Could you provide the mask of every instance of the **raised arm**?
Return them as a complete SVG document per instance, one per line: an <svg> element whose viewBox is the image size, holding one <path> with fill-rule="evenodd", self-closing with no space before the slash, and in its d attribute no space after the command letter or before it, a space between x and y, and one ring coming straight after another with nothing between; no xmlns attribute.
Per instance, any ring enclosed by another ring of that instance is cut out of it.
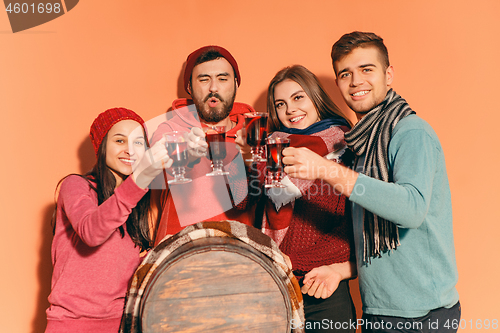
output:
<svg viewBox="0 0 500 333"><path fill-rule="evenodd" d="M440 148L436 146L436 142L426 131L418 129L399 132L395 134L389 146L389 167L392 172L393 178L391 182L386 182L363 175L331 161L327 160L305 148L285 148L283 162L288 165L285 169L286 173L293 177L305 179L322 179L332 185L336 190L349 197L351 201L379 216L405 228L418 228L423 221L429 206L432 190L433 176L437 167L437 156Z"/></svg>

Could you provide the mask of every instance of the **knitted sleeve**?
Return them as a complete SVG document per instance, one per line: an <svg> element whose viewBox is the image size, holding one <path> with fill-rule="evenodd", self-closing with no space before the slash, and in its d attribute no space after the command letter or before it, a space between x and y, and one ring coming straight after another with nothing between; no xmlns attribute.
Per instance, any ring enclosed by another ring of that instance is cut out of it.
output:
<svg viewBox="0 0 500 333"><path fill-rule="evenodd" d="M137 203L144 195L148 191L142 189L137 186L130 176L117 188L112 196L99 206L97 204L97 195L90 187L89 183L84 178L77 176L70 176L63 181L59 194L58 203L66 215L74 230L87 245L92 247L102 245L118 227L125 223L130 213Z"/></svg>

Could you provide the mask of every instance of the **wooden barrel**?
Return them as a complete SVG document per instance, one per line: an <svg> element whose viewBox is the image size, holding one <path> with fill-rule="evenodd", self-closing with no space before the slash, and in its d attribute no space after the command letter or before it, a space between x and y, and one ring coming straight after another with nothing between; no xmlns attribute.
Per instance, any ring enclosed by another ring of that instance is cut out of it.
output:
<svg viewBox="0 0 500 333"><path fill-rule="evenodd" d="M238 239L226 237L212 237L194 240L182 245L171 253L152 274L146 287L140 303L141 330L145 333L161 332L290 332L292 309L289 292L285 281L278 274L270 258Z"/></svg>

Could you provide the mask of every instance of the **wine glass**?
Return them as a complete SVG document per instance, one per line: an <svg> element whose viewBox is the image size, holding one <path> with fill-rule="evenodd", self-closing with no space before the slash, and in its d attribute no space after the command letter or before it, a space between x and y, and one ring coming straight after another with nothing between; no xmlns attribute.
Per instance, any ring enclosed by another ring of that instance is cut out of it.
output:
<svg viewBox="0 0 500 333"><path fill-rule="evenodd" d="M260 112L253 112L251 113L245 113L244 115L245 119L244 134L246 137L246 142L251 146L252 158L245 160L251 162L265 162L265 141L267 134L267 124L268 114Z"/></svg>
<svg viewBox="0 0 500 333"><path fill-rule="evenodd" d="M283 170L284 166L282 162L283 157L282 152L284 148L289 147L290 140L286 138L266 138L267 158L267 172L268 170L267 178L265 186L266 188L275 187L284 188L287 187L280 182L284 176Z"/></svg>
<svg viewBox="0 0 500 333"><path fill-rule="evenodd" d="M203 129L205 133L206 137L206 141L208 144L208 148L209 156L212 161L212 167L213 171L205 175L209 176L213 176L228 175L228 172L223 171L223 160L226 156L225 126L212 126Z"/></svg>
<svg viewBox="0 0 500 333"><path fill-rule="evenodd" d="M166 147L169 157L173 159L172 169L174 177L174 179L169 180L167 184L183 184L191 182L193 180L184 177L185 171L185 167L188 162L188 151L186 137L188 132L176 131L172 131L164 134L166 141Z"/></svg>

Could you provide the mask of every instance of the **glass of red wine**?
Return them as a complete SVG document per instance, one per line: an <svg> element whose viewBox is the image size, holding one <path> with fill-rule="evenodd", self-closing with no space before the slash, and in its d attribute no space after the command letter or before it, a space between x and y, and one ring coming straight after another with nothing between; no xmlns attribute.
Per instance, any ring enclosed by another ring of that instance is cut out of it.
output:
<svg viewBox="0 0 500 333"><path fill-rule="evenodd" d="M265 188L276 187L282 188L287 187L280 182L284 176L284 171L283 173L284 166L282 161L283 157L282 152L284 148L289 147L290 140L286 138L266 138L267 160L267 178Z"/></svg>
<svg viewBox="0 0 500 333"><path fill-rule="evenodd" d="M184 177L185 171L185 167L188 162L188 151L186 138L187 136L187 132L177 131L172 131L164 134L166 141L166 147L169 157L173 159L172 170L175 179L168 180L168 184L183 184L191 182L193 180Z"/></svg>
<svg viewBox="0 0 500 333"><path fill-rule="evenodd" d="M215 176L228 175L229 173L223 170L223 160L226 156L225 126L212 126L210 127L203 128L206 136L206 141L208 144L209 159L210 158L212 162L212 167L213 171L205 175L210 176Z"/></svg>
<svg viewBox="0 0 500 333"><path fill-rule="evenodd" d="M246 142L251 146L252 158L245 160L251 162L265 162L265 150L266 144L265 140L267 136L267 124L268 114L259 112L254 112L250 113L244 113L245 121L244 134L246 138Z"/></svg>

